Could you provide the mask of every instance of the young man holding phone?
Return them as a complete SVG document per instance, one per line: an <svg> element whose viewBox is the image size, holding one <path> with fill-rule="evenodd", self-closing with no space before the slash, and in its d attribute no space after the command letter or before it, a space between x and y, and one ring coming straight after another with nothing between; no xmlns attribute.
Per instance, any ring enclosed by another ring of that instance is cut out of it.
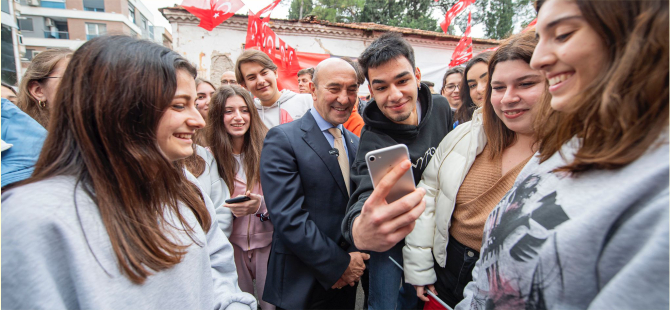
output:
<svg viewBox="0 0 670 310"><path fill-rule="evenodd" d="M414 223L425 207L422 198L426 191L419 189L388 205L385 199L389 185L395 182L411 165L406 161L394 169L380 181L381 186L374 190L364 156L371 151L397 144L404 144L408 147L415 186L420 180L423 172L440 142L452 128L453 114L447 104L433 102L429 87L420 84L421 73L415 65L413 48L399 34L387 33L376 40L362 53L358 60L369 83L369 91L374 98L363 112L364 126L361 135L359 149L351 170L352 193L342 225L343 235L360 250L372 250L369 264L370 282L368 303L370 309L407 309L415 306L417 299L412 285L403 285L405 291L397 308L399 285L403 272L390 260L389 256L401 264L404 238L412 230Z"/></svg>

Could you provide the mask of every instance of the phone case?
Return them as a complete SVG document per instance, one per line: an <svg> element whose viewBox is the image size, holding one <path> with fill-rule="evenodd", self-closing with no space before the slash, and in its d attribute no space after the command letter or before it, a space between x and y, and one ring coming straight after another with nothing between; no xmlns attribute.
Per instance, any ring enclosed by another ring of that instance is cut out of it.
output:
<svg viewBox="0 0 670 310"><path fill-rule="evenodd" d="M371 151L366 154L366 161L371 179L375 188L380 180L394 167L404 160L409 159L409 153L407 147L403 144L398 144L393 146ZM411 167L406 173L405 172L392 188L386 198L387 203L391 203L414 191L415 185Z"/></svg>
<svg viewBox="0 0 670 310"><path fill-rule="evenodd" d="M224 202L228 204L237 203L247 201L251 199L250 197L246 196L242 196L240 197L236 197L225 200Z"/></svg>

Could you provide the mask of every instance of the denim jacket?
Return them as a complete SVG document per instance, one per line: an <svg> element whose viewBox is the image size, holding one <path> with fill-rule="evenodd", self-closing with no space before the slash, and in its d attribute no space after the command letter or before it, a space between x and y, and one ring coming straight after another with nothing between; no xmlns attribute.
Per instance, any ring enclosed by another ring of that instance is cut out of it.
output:
<svg viewBox="0 0 670 310"><path fill-rule="evenodd" d="M3 97L1 101L2 106L1 117L1 138L5 143L13 145L9 148L2 151L1 163L2 187L28 178L32 173L48 131L46 131L42 126L12 103Z"/></svg>

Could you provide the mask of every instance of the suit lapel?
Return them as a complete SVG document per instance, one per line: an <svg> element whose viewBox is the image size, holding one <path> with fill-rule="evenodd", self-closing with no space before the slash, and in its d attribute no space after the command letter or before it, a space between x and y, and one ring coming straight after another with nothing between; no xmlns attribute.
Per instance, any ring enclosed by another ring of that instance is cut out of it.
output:
<svg viewBox="0 0 670 310"><path fill-rule="evenodd" d="M301 119L302 121L301 128L304 132L303 139L321 159L327 168L344 195L348 197L347 191L337 157L328 153L332 148L316 123L315 119L311 114L311 112L307 112Z"/></svg>

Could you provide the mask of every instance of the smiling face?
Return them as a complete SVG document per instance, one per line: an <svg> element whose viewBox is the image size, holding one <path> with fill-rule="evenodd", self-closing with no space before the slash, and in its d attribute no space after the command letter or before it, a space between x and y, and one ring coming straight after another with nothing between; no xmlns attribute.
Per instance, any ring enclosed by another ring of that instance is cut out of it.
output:
<svg viewBox="0 0 670 310"><path fill-rule="evenodd" d="M188 157L193 153L192 142L192 137L196 130L204 127L205 123L202 117L195 107L195 102L196 90L194 78L185 70L179 70L177 73L177 87L175 95L172 101L160 119L156 131L157 142L160 149L169 161L174 161Z"/></svg>
<svg viewBox="0 0 670 310"><path fill-rule="evenodd" d="M552 108L559 111L568 111L573 98L584 91L598 76L604 69L607 56L607 50L603 40L587 22L583 17L578 5L574 1L562 0L550 0L543 4L538 14L536 27L538 32L539 41L531 60L531 66L542 71L548 80L549 84L549 91L552 96L551 103Z"/></svg>
<svg viewBox="0 0 670 310"><path fill-rule="evenodd" d="M418 96L418 85L421 75L419 71L413 70L409 61L403 56L399 56L375 68L368 68L368 77L371 82L369 86L370 93L374 97L377 104L382 113L389 119L394 122L400 124L417 125L418 118L416 112L416 107Z"/></svg>
<svg viewBox="0 0 670 310"><path fill-rule="evenodd" d="M248 106L242 97L237 95L228 98L225 103L224 116L223 122L226 130L233 140L238 139L243 139L250 126L250 111Z"/></svg>
<svg viewBox="0 0 670 310"><path fill-rule="evenodd" d="M448 99L449 104L452 108L457 109L461 106L462 102L460 95L460 89L459 89L462 79L462 74L458 73L454 73L446 77L444 90L442 95Z"/></svg>
<svg viewBox="0 0 670 310"><path fill-rule="evenodd" d="M276 80L276 72L268 68L264 68L261 64L254 62L247 62L240 65L240 70L244 79L244 87L252 93L255 97L259 98L263 106L269 106L275 103L280 98L281 94L277 89Z"/></svg>
<svg viewBox="0 0 670 310"><path fill-rule="evenodd" d="M198 110L204 119L207 119L209 108L209 104L212 96L215 90L209 83L203 82L197 86L197 96L195 101Z"/></svg>
<svg viewBox="0 0 670 310"><path fill-rule="evenodd" d="M533 135L534 106L540 99L545 87L545 80L543 74L538 70L533 70L527 63L522 60L512 60L501 62L497 64L491 78L491 103L496 114L510 130L522 135Z"/></svg>
<svg viewBox="0 0 670 310"><path fill-rule="evenodd" d="M321 62L317 67L316 73L318 86L310 83L315 109L325 120L334 126L342 124L348 120L352 112L356 99L358 89L356 73L352 66L340 59L328 59Z"/></svg>
<svg viewBox="0 0 670 310"><path fill-rule="evenodd" d="M309 87L310 82L312 82L311 76L308 74L304 74L299 76L298 75L298 79L299 93L310 93L310 85Z"/></svg>
<svg viewBox="0 0 670 310"><path fill-rule="evenodd" d="M474 102L477 107L481 107L483 105L485 98L485 93L488 81L488 71L487 64L483 62L479 62L474 64L467 73L467 83L472 101Z"/></svg>

